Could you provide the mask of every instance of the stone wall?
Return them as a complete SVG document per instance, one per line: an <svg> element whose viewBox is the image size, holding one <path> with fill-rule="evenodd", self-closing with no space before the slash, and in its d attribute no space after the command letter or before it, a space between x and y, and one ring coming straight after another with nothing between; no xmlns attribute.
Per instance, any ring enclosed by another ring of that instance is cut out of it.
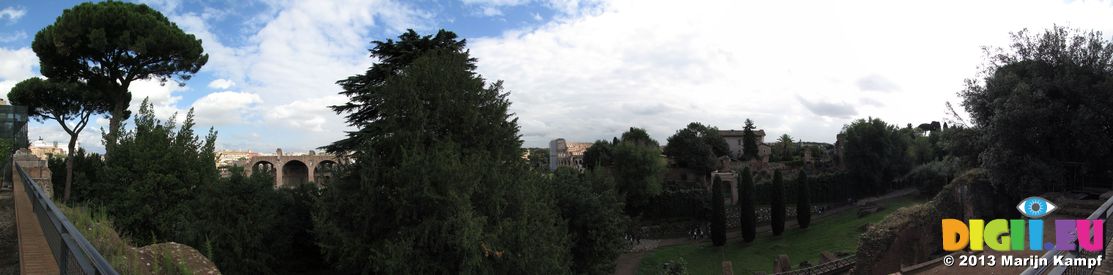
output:
<svg viewBox="0 0 1113 275"><path fill-rule="evenodd" d="M941 231L941 220L945 218L965 219L982 218L1008 218L1016 214L1009 206L1016 202L1008 196L1003 195L992 187L984 170L980 169L973 169L960 176L947 185L931 200L919 205L899 209L876 224L871 226L860 237L855 266L851 274L888 274L899 272L901 267L921 263L942 256Z"/></svg>
<svg viewBox="0 0 1113 275"><path fill-rule="evenodd" d="M48 166L48 162L32 154L26 149L22 149L13 154L13 163L20 165L31 179L33 179L46 193L47 197L52 198L54 193L51 177L52 174ZM13 165L11 173L14 175L18 173ZM23 184L20 182L13 182L13 184Z"/></svg>

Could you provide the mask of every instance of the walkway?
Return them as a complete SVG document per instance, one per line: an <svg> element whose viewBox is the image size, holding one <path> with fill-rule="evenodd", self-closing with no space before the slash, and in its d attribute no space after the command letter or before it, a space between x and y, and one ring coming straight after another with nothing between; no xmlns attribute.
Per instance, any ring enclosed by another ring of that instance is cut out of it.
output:
<svg viewBox="0 0 1113 275"><path fill-rule="evenodd" d="M58 274L59 270L53 255L47 242L37 217L33 212L32 205L26 190L18 173L14 173L13 178L13 193L15 205L16 222L19 239L19 248L20 266L21 274Z"/></svg>

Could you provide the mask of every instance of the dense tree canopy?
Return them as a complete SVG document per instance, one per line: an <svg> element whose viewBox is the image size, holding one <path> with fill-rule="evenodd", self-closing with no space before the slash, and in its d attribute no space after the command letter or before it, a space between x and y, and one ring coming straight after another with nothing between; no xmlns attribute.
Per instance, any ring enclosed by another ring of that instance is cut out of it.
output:
<svg viewBox="0 0 1113 275"><path fill-rule="evenodd" d="M606 167L613 167L613 151L615 146L617 146L617 142L612 143L602 140L597 140L583 153L583 165L588 169L593 169L599 166Z"/></svg>
<svg viewBox="0 0 1113 275"><path fill-rule="evenodd" d="M999 49L988 57L988 65L978 79L967 80L967 88L960 93L986 147L980 158L994 183L1016 196L1039 193L1049 187L1086 182L1108 182L1113 158L1113 128L1108 126L1113 124L1113 44L1100 32L1073 31L1057 26L1042 33L1033 34L1025 30L1013 34L1013 42L1008 49Z"/></svg>
<svg viewBox="0 0 1113 275"><path fill-rule="evenodd" d="M109 197L93 198L93 204L105 206L118 227L126 234L137 237L140 243L169 240L185 229L185 219L188 208L183 202L191 200L197 188L217 181L218 175L215 165L214 147L216 132L210 129L209 134L203 138L196 136L193 130L194 123L192 109L179 127L173 120L163 121L156 118L150 103L144 100L135 119L135 129L123 132L113 156L105 161L104 183L99 186L107 192L97 192Z"/></svg>
<svg viewBox="0 0 1113 275"><path fill-rule="evenodd" d="M625 198L626 208L626 213L631 216L639 216L645 208L651 198L661 193L663 189L663 180L667 167L666 160L661 157L661 151L657 142L648 136L644 130L639 128L632 128L627 132L623 133L621 140L613 149L611 173L615 179L618 190Z"/></svg>
<svg viewBox="0 0 1113 275"><path fill-rule="evenodd" d="M32 43L32 48L39 58L41 74L53 80L84 83L96 91L110 104L110 124L105 147L111 152L119 132L121 122L127 119L130 114L127 109L132 97L128 90L133 81L152 78L164 81L174 78L183 81L190 79L208 60L199 40L183 31L159 12L145 5L113 1L94 3L83 3L64 11L54 22L38 32Z"/></svg>
<svg viewBox="0 0 1113 275"><path fill-rule="evenodd" d="M709 127L696 122L689 124L686 128L678 130L674 135L668 138L664 153L675 161L682 167L692 169L702 175L707 175L717 167L717 156L729 156L729 148L726 142L719 134L717 128L713 127Z"/></svg>
<svg viewBox="0 0 1113 275"><path fill-rule="evenodd" d="M549 169L550 156L548 148L529 148L527 152L528 152L528 157L527 161L529 162L531 168L535 169L539 171L545 171Z"/></svg>
<svg viewBox="0 0 1113 275"><path fill-rule="evenodd" d="M257 173L244 177L242 168L235 167L228 178L222 178L217 182L197 187L194 199L188 202L187 226L175 240L192 246L203 251L209 251L209 256L225 274L295 274L320 269L320 252L308 234L311 224L309 220L309 206L314 202L313 193L315 189L310 184L275 190L273 174Z"/></svg>
<svg viewBox="0 0 1113 275"><path fill-rule="evenodd" d="M886 190L893 179L902 175L911 168L906 153L910 136L894 126L876 118L856 120L844 128L843 133L846 139L844 158L847 170L856 183L859 194L876 194Z"/></svg>
<svg viewBox="0 0 1113 275"><path fill-rule="evenodd" d="M307 186L275 190L273 174L256 173L249 177L242 176L242 169L233 167L229 178L219 178L214 164L213 143L216 134L211 131L209 137L198 137L192 130L192 115L187 115L183 125L156 120L150 105L144 101L138 113L134 130L124 132L116 149L117 157L102 160L101 156L78 150L74 156L74 187L72 204L88 205L105 211L115 223L115 228L134 243L141 245L171 241L185 244L197 249L212 259L224 274L292 274L327 271L312 237L310 211L315 200L315 189ZM59 158L51 158L51 171L57 183L65 172Z"/></svg>
<svg viewBox="0 0 1113 275"><path fill-rule="evenodd" d="M557 205L563 218L568 225L572 252L573 272L579 274L610 274L614 271L616 259L627 246L622 236L626 232L628 219L623 213L622 199L616 192L613 179L603 171L587 171L581 174L570 168L563 167L556 170L553 183L557 196Z"/></svg>
<svg viewBox="0 0 1113 275"><path fill-rule="evenodd" d="M366 73L339 82L353 102L333 108L347 114L348 122L358 129L346 138L329 146L328 150L349 156L352 162L342 169L340 179L322 191L319 207L314 215L315 234L327 259L346 272L394 274L525 274L570 272L571 260L568 230L557 208L551 185L521 161L517 122L507 111L509 104L499 84L489 85L474 72L475 64L452 33L443 31L435 37L417 35L411 31L401 36L399 41L376 42L372 55L381 60Z"/></svg>

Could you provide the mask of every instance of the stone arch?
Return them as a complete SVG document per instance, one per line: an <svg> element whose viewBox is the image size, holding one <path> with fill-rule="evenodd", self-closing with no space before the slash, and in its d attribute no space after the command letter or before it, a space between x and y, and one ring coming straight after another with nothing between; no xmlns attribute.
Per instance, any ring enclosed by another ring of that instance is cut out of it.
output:
<svg viewBox="0 0 1113 275"><path fill-rule="evenodd" d="M299 160L289 160L282 166L281 176L282 174L281 186L294 186L309 183L309 169L306 163Z"/></svg>
<svg viewBox="0 0 1113 275"><path fill-rule="evenodd" d="M251 164L249 168L247 169L249 174L266 173L273 175L277 172L276 167L272 162L261 160L262 161L257 161Z"/></svg>
<svg viewBox="0 0 1113 275"><path fill-rule="evenodd" d="M337 169L338 165L335 161L329 160L321 160L314 168L313 175L314 173L314 182L320 185L325 185L334 179L334 171Z"/></svg>

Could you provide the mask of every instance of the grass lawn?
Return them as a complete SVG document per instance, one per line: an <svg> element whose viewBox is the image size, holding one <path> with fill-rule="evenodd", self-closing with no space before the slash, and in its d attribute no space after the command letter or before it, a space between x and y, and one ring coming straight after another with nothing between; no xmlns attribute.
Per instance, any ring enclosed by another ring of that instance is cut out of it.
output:
<svg viewBox="0 0 1113 275"><path fill-rule="evenodd" d="M782 235L775 237L769 232L759 232L755 240L748 244L743 243L740 238L730 239L723 247L713 247L710 241L659 248L644 257L639 267L638 274L659 274L663 263L667 261L683 258L687 263L686 267L690 274L721 274L721 261L732 260L734 274L751 274L756 271L770 273L773 269L773 259L779 254L787 254L794 267L804 260L814 264L818 263L819 252L824 250L834 252L840 251L853 252L858 246L859 227L866 223L875 223L900 207L908 206L923 201L907 197L889 200L881 203L887 209L858 219L856 209L848 209L833 215L814 220L808 229L802 230L790 225Z"/></svg>

